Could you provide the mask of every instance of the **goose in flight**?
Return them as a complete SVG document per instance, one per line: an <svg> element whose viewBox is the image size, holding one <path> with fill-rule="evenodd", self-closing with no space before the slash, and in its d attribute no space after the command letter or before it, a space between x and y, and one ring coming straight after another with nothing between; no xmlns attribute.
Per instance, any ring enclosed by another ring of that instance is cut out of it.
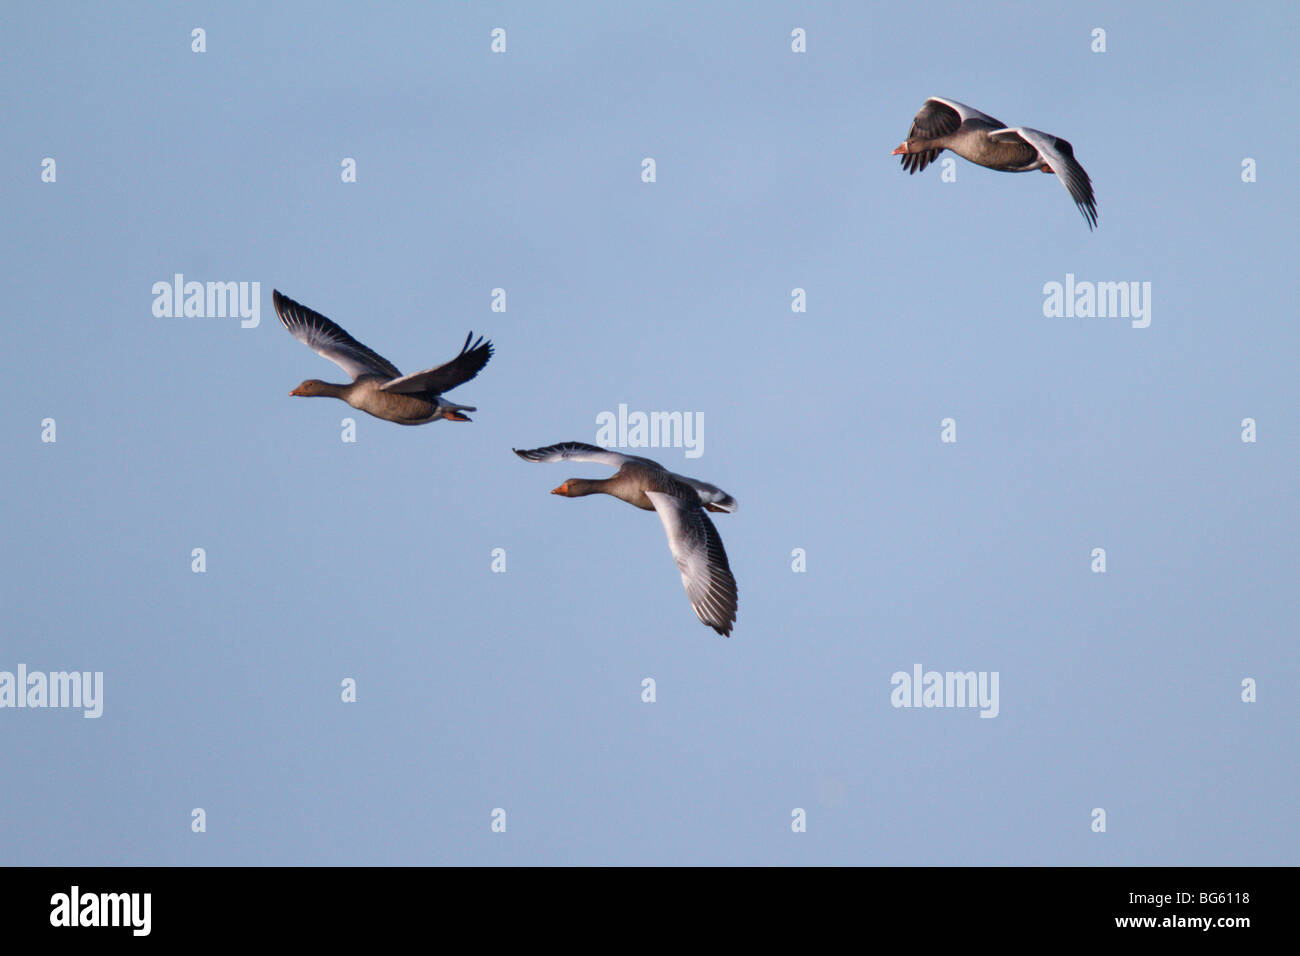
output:
<svg viewBox="0 0 1300 956"><path fill-rule="evenodd" d="M442 365L404 376L392 363L354 339L341 327L326 317L273 290L273 303L281 322L292 335L322 356L332 361L352 377L352 384L333 384L314 379L305 380L289 394L295 396L328 396L342 399L353 407L379 418L405 425L417 425L442 419L461 422L471 421L461 412L476 411L475 407L450 403L442 398L443 393L475 377L487 363L493 351L493 345L480 338L471 345L472 331L458 356Z"/></svg>
<svg viewBox="0 0 1300 956"><path fill-rule="evenodd" d="M1028 127L1011 128L984 113L949 99L932 97L927 99L914 119L907 138L891 155L902 155L901 165L911 174L922 170L937 158L942 149L949 149L971 162L993 169L1008 172L1026 172L1038 169L1045 173L1055 173L1067 189L1091 229L1097 224L1096 202L1089 176L1075 158L1069 141Z"/></svg>
<svg viewBox="0 0 1300 956"><path fill-rule="evenodd" d="M511 449L523 460L531 462L569 461L595 463L619 468L612 477L596 480L569 478L550 493L572 498L600 493L608 494L636 507L657 512L667 533L668 543L693 608L700 620L723 636L729 636L737 616L738 592L720 536L706 511L735 512L736 501L716 486L668 471L652 459L630 456L581 442L568 442L530 450Z"/></svg>

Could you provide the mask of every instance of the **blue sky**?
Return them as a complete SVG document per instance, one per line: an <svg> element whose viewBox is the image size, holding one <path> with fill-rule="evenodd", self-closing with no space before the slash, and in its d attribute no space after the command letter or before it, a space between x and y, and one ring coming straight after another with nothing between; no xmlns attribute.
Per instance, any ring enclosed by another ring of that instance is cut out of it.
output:
<svg viewBox="0 0 1300 956"><path fill-rule="evenodd" d="M1297 850L1297 294L1294 276L1297 132L1276 89L1294 69L1298 17L1287 5L801 4L396 4L365 9L288 3L209 5L10 4L0 54L8 146L1 158L7 295L1 669L103 671L104 713L0 708L6 864L1296 864ZM602 477L600 466L524 464L509 449L596 438L596 417L620 405L703 414L704 452L643 451L736 496L738 513L715 516L740 587L739 621L728 641L695 620L655 517L605 497L569 501L546 493L568 476ZM450 358L471 328L498 347L484 373L449 396L478 408L473 422L405 428L287 392L304 379L343 376L284 332L270 305L272 287L327 314L408 373ZM1096 186L1100 224L1091 234L1055 176L1002 174L957 160L952 183L935 167L909 178L890 154L930 94L1068 138ZM1043 316L1044 284L1083 280L1151 282L1151 323ZM261 283L261 320L153 317L153 283L186 279ZM891 707L892 674L924 669L999 673L1000 710Z"/></svg>

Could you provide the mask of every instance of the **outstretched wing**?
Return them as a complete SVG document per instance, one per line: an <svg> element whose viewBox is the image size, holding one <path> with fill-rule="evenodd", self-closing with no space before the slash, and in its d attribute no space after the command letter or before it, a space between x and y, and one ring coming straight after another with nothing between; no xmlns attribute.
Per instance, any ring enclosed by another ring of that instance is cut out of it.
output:
<svg viewBox="0 0 1300 956"><path fill-rule="evenodd" d="M1090 177L1074 157L1072 146L1068 141L1041 131L1023 127L1003 129L990 134L991 138L999 142L1019 141L1035 149L1068 190L1091 230L1097 225L1096 203Z"/></svg>
<svg viewBox="0 0 1300 956"><path fill-rule="evenodd" d="M626 455L596 446L579 442L564 442L549 446L528 450L511 449L523 460L533 462L547 462L572 461L604 464L617 469L629 461L647 461L649 460Z"/></svg>
<svg viewBox="0 0 1300 956"><path fill-rule="evenodd" d="M1004 123L974 108L951 99L939 97L930 97L927 103L934 103L946 106L958 114L960 122L966 122L972 120L982 121L996 128L1005 127Z"/></svg>
<svg viewBox="0 0 1300 956"><path fill-rule="evenodd" d="M697 504L664 492L646 491L647 495L662 520L670 547L689 599L700 620L724 636L729 636L736 619L738 604L738 590L719 534L704 510Z"/></svg>
<svg viewBox="0 0 1300 956"><path fill-rule="evenodd" d="M378 375L388 379L397 378L401 373L391 362L354 339L343 329L325 316L273 290L273 304L282 323L293 336L322 356L334 362L355 380L363 374Z"/></svg>
<svg viewBox="0 0 1300 956"><path fill-rule="evenodd" d="M914 118L907 139L935 139L955 133L966 120L982 121L994 128L1005 126L1001 122L973 108L949 99L938 97L929 97ZM941 149L931 149L916 153L904 154L901 158L903 168L911 174L921 171L938 157Z"/></svg>
<svg viewBox="0 0 1300 956"><path fill-rule="evenodd" d="M402 393L432 392L439 395L475 377L487 363L493 352L493 347L490 341L485 342L481 337L471 345L472 332L470 332L458 356L442 365L392 380L383 384L381 390Z"/></svg>

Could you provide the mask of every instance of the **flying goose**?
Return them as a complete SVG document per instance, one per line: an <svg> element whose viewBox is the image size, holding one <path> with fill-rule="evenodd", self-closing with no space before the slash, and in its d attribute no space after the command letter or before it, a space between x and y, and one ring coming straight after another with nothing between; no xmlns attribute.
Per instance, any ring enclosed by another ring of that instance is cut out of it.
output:
<svg viewBox="0 0 1300 956"><path fill-rule="evenodd" d="M511 449L523 460L533 462L575 461L602 464L619 469L611 478L596 480L569 478L550 493L573 498L598 493L608 494L644 510L655 510L661 519L688 597L699 619L723 636L729 636L735 621L738 604L738 592L720 536L705 511L734 512L737 506L735 500L716 486L671 472L653 460L619 453L580 442L567 442L530 450Z"/></svg>
<svg viewBox="0 0 1300 956"><path fill-rule="evenodd" d="M1097 224L1096 202L1089 176L1075 158L1069 141L1028 127L1011 127L979 111L949 99L930 97L915 116L907 139L891 155L902 155L901 165L911 174L923 170L946 148L974 163L1000 171L1023 172L1039 169L1045 173L1055 173L1068 190L1091 229Z"/></svg>
<svg viewBox="0 0 1300 956"><path fill-rule="evenodd" d="M306 380L289 393L294 396L328 396L342 399L353 407L382 419L405 425L416 425L443 419L460 422L471 421L461 412L476 411L475 407L443 401L442 393L474 378L487 363L493 351L493 345L480 338L471 345L472 332L468 335L460 353L453 359L439 366L405 376L389 361L357 341L333 321L273 290L273 303L281 322L294 337L336 364L352 377L353 383L346 385L333 384L314 379Z"/></svg>

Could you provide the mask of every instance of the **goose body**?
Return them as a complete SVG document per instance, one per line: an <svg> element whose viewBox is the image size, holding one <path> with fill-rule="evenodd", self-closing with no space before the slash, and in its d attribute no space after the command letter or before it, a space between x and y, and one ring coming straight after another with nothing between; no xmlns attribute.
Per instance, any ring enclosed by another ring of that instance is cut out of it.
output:
<svg viewBox="0 0 1300 956"><path fill-rule="evenodd" d="M530 450L513 449L523 460L533 462L577 461L603 464L619 469L612 477L597 480L570 478L551 492L568 498L605 493L643 510L657 511L663 524L672 553L691 604L700 620L724 636L729 636L735 621L738 605L738 590L719 534L705 511L734 512L737 506L733 497L714 485L670 472L652 459L631 456L579 442L568 442Z"/></svg>
<svg viewBox="0 0 1300 956"><path fill-rule="evenodd" d="M416 425L443 419L454 421L471 421L461 412L477 410L472 406L460 405L445 401L441 394L475 377L487 363L493 351L492 343L479 339L471 344L472 331L467 337L460 354L447 363L405 376L388 360L351 337L346 331L326 317L273 290L273 304L283 325L297 339L336 364L353 378L351 384L335 384L313 379L304 381L289 394L296 396L325 396L339 398L350 405L375 417L405 425Z"/></svg>
<svg viewBox="0 0 1300 956"><path fill-rule="evenodd" d="M989 115L953 100L931 96L915 116L907 138L892 154L902 156L901 165L911 174L924 170L945 148L980 166L1006 172L1027 172L1035 170L1056 174L1068 191L1091 229L1097 224L1096 202L1090 179L1074 156L1071 144L1064 139L1027 127L1010 127Z"/></svg>

